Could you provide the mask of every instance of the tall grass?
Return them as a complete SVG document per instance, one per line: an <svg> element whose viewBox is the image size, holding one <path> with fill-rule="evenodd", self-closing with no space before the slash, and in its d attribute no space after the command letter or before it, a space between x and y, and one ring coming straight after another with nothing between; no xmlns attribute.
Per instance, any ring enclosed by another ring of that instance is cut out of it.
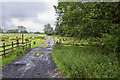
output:
<svg viewBox="0 0 120 80"><path fill-rule="evenodd" d="M69 46L65 46L62 44L58 44L60 45L55 45L54 48L52 56L53 56L53 59L57 65L61 70L67 74L66 78L113 78L117 77L119 73L118 70L119 69L118 62L117 58L116 58L112 55L110 54L113 54L109 52L109 51L101 49L97 47L81 47L71 46L73 45Z"/></svg>

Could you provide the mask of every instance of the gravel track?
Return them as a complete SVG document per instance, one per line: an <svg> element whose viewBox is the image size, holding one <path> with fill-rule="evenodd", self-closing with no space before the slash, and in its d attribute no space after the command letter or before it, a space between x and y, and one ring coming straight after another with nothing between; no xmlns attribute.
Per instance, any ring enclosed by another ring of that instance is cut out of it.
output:
<svg viewBox="0 0 120 80"><path fill-rule="evenodd" d="M48 47L44 49L41 48L48 43L50 38L48 37L46 38L48 38L46 42L40 46L38 46L38 47L31 50L23 56L16 60L6 66L2 68L2 77L5 78L62 78L66 76L57 75L58 73L62 73L61 72L57 67L52 58L52 52L54 44L55 43L53 38L51 37L52 40L51 41ZM35 55L38 51L42 51L43 53L39 56L35 56Z"/></svg>

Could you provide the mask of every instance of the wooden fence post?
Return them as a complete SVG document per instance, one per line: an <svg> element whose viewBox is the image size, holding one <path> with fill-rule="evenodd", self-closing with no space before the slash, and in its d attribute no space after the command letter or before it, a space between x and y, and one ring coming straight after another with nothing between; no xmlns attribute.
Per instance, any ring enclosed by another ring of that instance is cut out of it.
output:
<svg viewBox="0 0 120 80"><path fill-rule="evenodd" d="M14 48L13 47L13 41L12 44L12 52Z"/></svg>
<svg viewBox="0 0 120 80"><path fill-rule="evenodd" d="M24 36L22 32L22 45L24 42Z"/></svg>
<svg viewBox="0 0 120 80"><path fill-rule="evenodd" d="M3 47L4 57L5 55L5 43L3 43Z"/></svg>
<svg viewBox="0 0 120 80"><path fill-rule="evenodd" d="M19 41L17 39L17 47L19 47Z"/></svg>

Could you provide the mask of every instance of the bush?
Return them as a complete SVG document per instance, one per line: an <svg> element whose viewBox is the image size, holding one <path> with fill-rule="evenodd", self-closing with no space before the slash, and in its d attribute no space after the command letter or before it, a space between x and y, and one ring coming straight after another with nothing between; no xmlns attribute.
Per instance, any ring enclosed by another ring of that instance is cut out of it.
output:
<svg viewBox="0 0 120 80"><path fill-rule="evenodd" d="M109 49L115 52L117 50L119 43L118 37L117 37L113 35L103 34L103 38L99 40L101 40L102 43L103 41L102 45L104 45Z"/></svg>

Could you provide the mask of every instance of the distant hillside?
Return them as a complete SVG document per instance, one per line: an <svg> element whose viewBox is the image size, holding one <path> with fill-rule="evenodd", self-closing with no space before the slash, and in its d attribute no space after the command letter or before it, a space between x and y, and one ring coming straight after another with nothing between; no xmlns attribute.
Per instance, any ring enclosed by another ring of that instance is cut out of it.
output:
<svg viewBox="0 0 120 80"><path fill-rule="evenodd" d="M8 30L7 33L18 33L18 29L10 29L12 30Z"/></svg>

